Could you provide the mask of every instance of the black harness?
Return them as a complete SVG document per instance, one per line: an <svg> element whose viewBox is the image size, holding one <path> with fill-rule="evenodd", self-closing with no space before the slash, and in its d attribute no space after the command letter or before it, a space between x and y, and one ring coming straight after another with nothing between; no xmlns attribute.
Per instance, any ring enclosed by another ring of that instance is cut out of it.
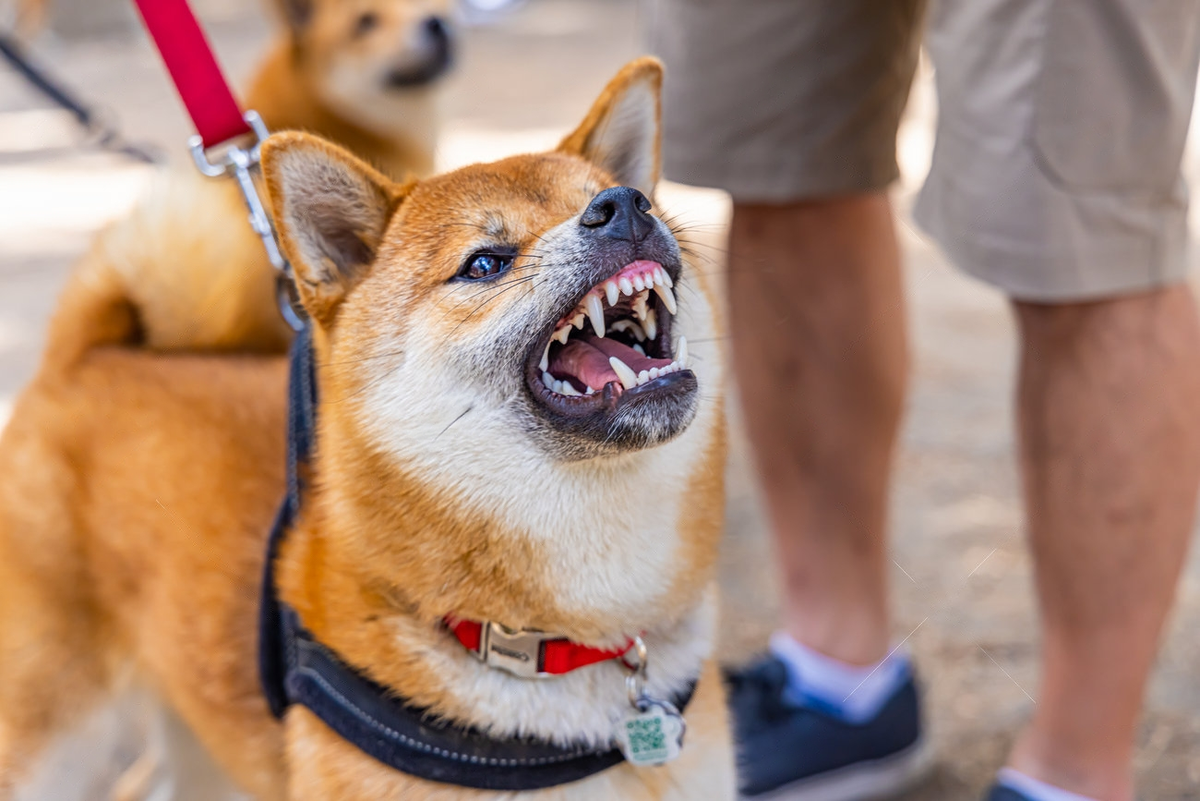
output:
<svg viewBox="0 0 1200 801"><path fill-rule="evenodd" d="M313 448L316 414L316 386L309 325L297 331L290 354L287 454L287 489L268 541L260 613L259 663L261 683L272 713L281 720L291 704L303 705L343 738L377 760L404 773L424 779L478 789L512 791L542 789L579 780L620 763L624 758L619 749L571 748L531 739L494 739L472 729L450 724L408 705L387 688L375 683L348 665L303 627L297 614L277 597L273 567L282 542L297 517L304 488L299 468L308 463ZM692 696L694 684L672 701L682 711Z"/></svg>

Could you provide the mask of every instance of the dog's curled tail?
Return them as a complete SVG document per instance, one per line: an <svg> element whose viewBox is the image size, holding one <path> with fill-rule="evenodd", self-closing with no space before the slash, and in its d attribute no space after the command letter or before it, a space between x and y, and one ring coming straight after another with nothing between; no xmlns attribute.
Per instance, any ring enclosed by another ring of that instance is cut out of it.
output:
<svg viewBox="0 0 1200 801"><path fill-rule="evenodd" d="M216 181L170 170L160 175L130 214L100 232L69 280L51 327L48 358L69 364L93 348L105 345L137 346L157 351L285 352L291 335L277 307L275 275L260 241L248 225L246 210L232 181Z"/></svg>

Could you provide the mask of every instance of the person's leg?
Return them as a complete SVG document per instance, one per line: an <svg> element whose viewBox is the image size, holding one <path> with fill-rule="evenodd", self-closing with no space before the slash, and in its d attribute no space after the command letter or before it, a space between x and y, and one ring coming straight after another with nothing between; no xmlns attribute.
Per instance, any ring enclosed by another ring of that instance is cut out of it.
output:
<svg viewBox="0 0 1200 801"><path fill-rule="evenodd" d="M890 205L884 192L835 199L778 205L735 203L731 228L728 277L733 359L748 431L755 451L784 579L782 604L785 630L801 643L844 662L864 665L878 662L887 652L890 637L887 604L886 516L889 472L906 386L907 358L899 257Z"/></svg>
<svg viewBox="0 0 1200 801"><path fill-rule="evenodd" d="M784 585L785 630L773 635L770 652L749 665L725 667L738 747L740 790L746 797L786 790L792 798L851 799L900 787L920 774L925 759L917 693L906 655L889 655L885 539L888 473L905 386L906 360L899 263L887 188L897 177L896 132L916 63L924 0L823 0L798 4L794 0L655 1L650 9L656 50L665 59L663 164L667 178L725 189L734 200L728 271L733 359L749 433L768 501Z"/></svg>
<svg viewBox="0 0 1200 801"><path fill-rule="evenodd" d="M1200 336L1194 299L1185 285L1104 302L1063 305L1016 304L1023 342L1019 394L1021 460L1044 632L1042 687L1031 724L1018 741L1010 764L1021 772L1060 787L1106 801L1127 801L1132 798L1131 755L1143 692L1190 536L1200 478Z"/></svg>

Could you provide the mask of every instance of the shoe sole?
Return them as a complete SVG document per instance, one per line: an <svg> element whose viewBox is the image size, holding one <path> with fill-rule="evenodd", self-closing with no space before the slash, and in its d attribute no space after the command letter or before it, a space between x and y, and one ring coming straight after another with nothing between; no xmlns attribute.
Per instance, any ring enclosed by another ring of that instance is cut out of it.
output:
<svg viewBox="0 0 1200 801"><path fill-rule="evenodd" d="M740 801L876 801L894 796L912 787L933 767L933 745L922 738L903 751L881 759L859 763L815 777L797 781L768 792L752 796L739 795Z"/></svg>

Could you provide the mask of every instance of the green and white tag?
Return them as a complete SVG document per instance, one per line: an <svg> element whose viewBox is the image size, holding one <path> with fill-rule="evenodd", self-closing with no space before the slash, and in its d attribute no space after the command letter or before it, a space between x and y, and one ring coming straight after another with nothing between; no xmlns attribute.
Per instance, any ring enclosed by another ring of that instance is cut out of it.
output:
<svg viewBox="0 0 1200 801"><path fill-rule="evenodd" d="M672 704L643 696L639 703L640 710L631 707L618 728L618 743L627 761L638 767L660 765L679 757L686 725L682 717Z"/></svg>

